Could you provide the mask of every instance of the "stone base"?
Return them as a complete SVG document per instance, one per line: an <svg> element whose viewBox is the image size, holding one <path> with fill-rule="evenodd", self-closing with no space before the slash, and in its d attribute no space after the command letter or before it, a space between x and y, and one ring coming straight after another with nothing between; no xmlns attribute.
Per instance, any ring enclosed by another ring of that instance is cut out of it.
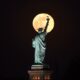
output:
<svg viewBox="0 0 80 80"><path fill-rule="evenodd" d="M52 72L53 71L49 70L49 66L45 66L47 67L45 69L43 65L32 65L31 70L28 71L28 72L30 79L31 80L52 80L52 79L51 75L52 77Z"/></svg>
<svg viewBox="0 0 80 80"><path fill-rule="evenodd" d="M33 65L32 64L31 69L37 69L41 70L45 69L49 69L49 65Z"/></svg>

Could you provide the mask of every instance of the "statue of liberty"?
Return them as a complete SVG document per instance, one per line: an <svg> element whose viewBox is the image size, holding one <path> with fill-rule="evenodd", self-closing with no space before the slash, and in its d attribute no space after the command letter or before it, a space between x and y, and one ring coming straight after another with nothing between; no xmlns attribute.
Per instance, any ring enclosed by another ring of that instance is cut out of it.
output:
<svg viewBox="0 0 80 80"><path fill-rule="evenodd" d="M45 36L46 38L47 32L46 31L49 23L49 19L50 20L48 16L47 16L46 20L47 20L44 31L43 28L39 28L38 31L38 35L36 35L34 39L32 41L32 47L35 48L34 62L36 64L43 64L44 59L45 55L46 47Z"/></svg>

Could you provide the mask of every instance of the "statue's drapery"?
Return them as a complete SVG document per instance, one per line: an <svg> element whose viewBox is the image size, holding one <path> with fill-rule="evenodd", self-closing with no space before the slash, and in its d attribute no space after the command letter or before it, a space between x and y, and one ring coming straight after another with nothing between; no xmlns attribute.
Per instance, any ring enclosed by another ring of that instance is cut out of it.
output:
<svg viewBox="0 0 80 80"><path fill-rule="evenodd" d="M34 58L36 59L34 59L35 61L33 62L38 63L42 63L44 59L45 55L46 46L45 39L46 33L44 32L40 34L35 37L32 42L32 45L35 49L35 54Z"/></svg>

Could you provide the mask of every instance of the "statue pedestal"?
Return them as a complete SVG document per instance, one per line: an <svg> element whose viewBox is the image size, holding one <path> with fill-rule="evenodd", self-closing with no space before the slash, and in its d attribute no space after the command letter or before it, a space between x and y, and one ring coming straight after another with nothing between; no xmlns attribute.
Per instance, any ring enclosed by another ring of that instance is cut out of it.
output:
<svg viewBox="0 0 80 80"><path fill-rule="evenodd" d="M52 80L52 72L53 71L49 70L48 66L45 66L45 67L42 65L32 65L31 70L28 71L28 72L30 79L31 80Z"/></svg>

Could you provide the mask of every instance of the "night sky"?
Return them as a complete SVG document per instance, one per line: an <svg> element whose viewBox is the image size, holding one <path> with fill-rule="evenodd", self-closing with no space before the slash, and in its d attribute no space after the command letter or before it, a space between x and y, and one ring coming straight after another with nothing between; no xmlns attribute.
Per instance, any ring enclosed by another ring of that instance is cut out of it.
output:
<svg viewBox="0 0 80 80"><path fill-rule="evenodd" d="M32 25L32 21L35 15L39 14L40 13L47 13L51 15L54 19L55 23L55 26L53 31L47 35L46 39L47 43L47 49L46 53L45 62L50 65L50 68L54 71L55 75L55 80L67 80L80 79L79 76L80 68L79 64L80 64L79 41L79 28L78 30L79 22L79 3L77 1L70 1L62 0L64 1L50 0L5 0L2 7L4 11L4 23L3 48L3 54L1 51L1 71L0 69L1 74L1 78L11 80L17 79L18 80L28 80L28 76L27 72L30 68L33 63L34 51L34 50L32 47L32 38L34 38L37 33L34 30Z"/></svg>

